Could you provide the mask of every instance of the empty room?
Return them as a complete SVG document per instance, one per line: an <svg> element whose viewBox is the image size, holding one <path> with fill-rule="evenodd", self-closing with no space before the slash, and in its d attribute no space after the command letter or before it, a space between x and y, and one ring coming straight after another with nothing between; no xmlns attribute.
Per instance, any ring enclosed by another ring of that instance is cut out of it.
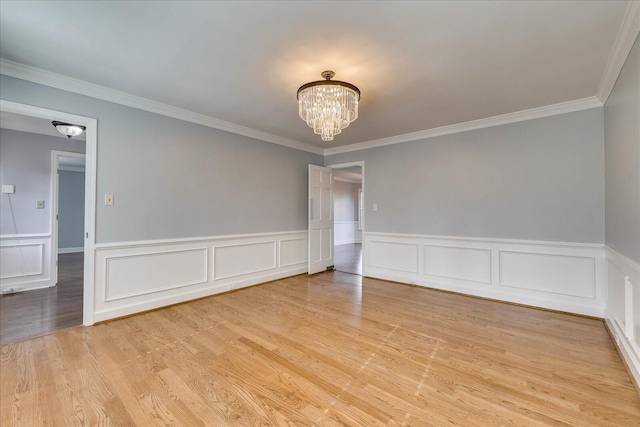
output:
<svg viewBox="0 0 640 427"><path fill-rule="evenodd" d="M0 426L19 426L612 426L640 426L640 1L0 1Z"/></svg>

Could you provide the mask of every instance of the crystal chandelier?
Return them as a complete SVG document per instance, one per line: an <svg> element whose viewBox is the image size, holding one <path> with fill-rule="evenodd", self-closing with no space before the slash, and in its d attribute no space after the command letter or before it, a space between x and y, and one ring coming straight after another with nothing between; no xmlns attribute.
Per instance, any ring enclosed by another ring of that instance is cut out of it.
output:
<svg viewBox="0 0 640 427"><path fill-rule="evenodd" d="M305 84L298 89L297 96L299 103L299 116L313 129L315 134L320 134L323 141L330 141L345 128L358 117L358 106L360 98L360 90L352 84L340 81L331 81L335 74L333 71L325 71L320 74L326 79Z"/></svg>

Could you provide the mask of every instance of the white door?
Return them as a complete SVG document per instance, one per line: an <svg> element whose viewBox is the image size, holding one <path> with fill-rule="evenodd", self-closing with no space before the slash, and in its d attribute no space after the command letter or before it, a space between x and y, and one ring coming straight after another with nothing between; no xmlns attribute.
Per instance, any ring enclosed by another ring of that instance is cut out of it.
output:
<svg viewBox="0 0 640 427"><path fill-rule="evenodd" d="M313 274L324 271L329 267L333 267L334 263L333 245L334 235L333 200L333 169L309 164L309 185L308 196L309 200L308 221L308 273Z"/></svg>

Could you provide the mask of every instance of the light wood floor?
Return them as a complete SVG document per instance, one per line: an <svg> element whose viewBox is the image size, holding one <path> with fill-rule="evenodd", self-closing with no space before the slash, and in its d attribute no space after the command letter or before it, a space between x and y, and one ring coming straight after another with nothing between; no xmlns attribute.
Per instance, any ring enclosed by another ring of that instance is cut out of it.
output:
<svg viewBox="0 0 640 427"><path fill-rule="evenodd" d="M601 321L489 301L328 271L311 277L303 275L86 328L75 328L2 346L0 381L1 426L84 425L149 426L153 425L212 426L330 426L341 425L364 426L494 426L640 426L640 400Z"/></svg>
<svg viewBox="0 0 640 427"><path fill-rule="evenodd" d="M334 246L334 268L339 271L355 274L362 275L362 243L356 243L354 244L346 244Z"/></svg>
<svg viewBox="0 0 640 427"><path fill-rule="evenodd" d="M83 279L84 257L83 253L72 253L68 254L59 254L58 284L53 287L4 295L0 296L0 344L40 335L82 324L83 298Z"/></svg>

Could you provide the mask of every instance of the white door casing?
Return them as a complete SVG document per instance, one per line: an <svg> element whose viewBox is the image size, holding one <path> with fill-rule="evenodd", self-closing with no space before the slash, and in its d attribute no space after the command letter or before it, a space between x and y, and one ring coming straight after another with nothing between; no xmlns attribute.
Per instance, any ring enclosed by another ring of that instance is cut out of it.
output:
<svg viewBox="0 0 640 427"><path fill-rule="evenodd" d="M85 215L84 224L85 234L84 257L83 317L83 325L88 326L94 324L94 261L96 218L96 186L97 176L96 172L97 162L97 119L33 106L0 99L0 110L20 114L52 120L58 120L86 126L86 137L85 141L86 147L85 182Z"/></svg>
<svg viewBox="0 0 640 427"><path fill-rule="evenodd" d="M58 229L59 221L58 217L59 205L59 163L61 157L86 159L86 154L53 150L51 152L51 233L52 237L51 246L51 275L54 284L57 284L58 278L58 242L59 236Z"/></svg>
<svg viewBox="0 0 640 427"><path fill-rule="evenodd" d="M308 215L308 274L314 274L325 270L334 265L333 242L334 238L333 197L333 170L330 168L309 164Z"/></svg>

